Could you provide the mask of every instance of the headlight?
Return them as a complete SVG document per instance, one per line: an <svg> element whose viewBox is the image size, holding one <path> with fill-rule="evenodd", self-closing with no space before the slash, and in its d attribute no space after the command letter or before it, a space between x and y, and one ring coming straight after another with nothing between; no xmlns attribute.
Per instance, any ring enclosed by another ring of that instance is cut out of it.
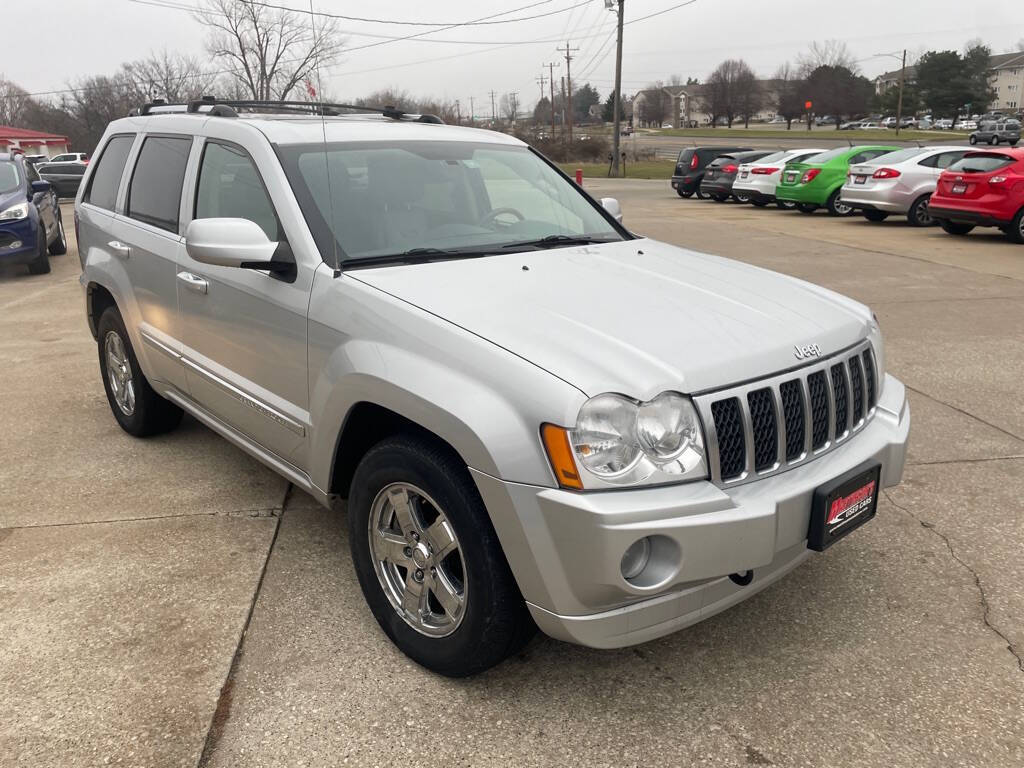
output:
<svg viewBox="0 0 1024 768"><path fill-rule="evenodd" d="M670 483L706 478L707 470L702 432L696 411L691 401L680 393L664 392L649 401L641 403L618 394L601 394L590 399L580 408L575 427L567 430L547 424L542 431L545 446L560 483L565 487L594 489L625 485Z"/></svg>
<svg viewBox="0 0 1024 768"><path fill-rule="evenodd" d="M28 202L22 202L9 207L0 212L0 221L9 220L20 220L28 217L29 213Z"/></svg>

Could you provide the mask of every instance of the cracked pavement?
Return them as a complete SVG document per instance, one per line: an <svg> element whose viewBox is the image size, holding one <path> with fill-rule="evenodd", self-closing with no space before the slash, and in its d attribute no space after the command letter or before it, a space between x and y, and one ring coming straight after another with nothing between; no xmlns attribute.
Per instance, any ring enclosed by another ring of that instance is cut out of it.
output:
<svg viewBox="0 0 1024 768"><path fill-rule="evenodd" d="M1024 507L1024 250L982 230L960 239L890 221L882 225L679 199L661 182L587 181L593 195L619 197L628 226L655 238L751 262L817 282L872 304L887 336L887 368L907 383L914 422L904 483L882 495L876 520L755 597L686 631L634 648L598 652L538 637L518 657L472 680L452 681L424 672L391 647L365 608L348 554L343 507L328 512L191 419L172 435L140 442L122 433L107 410L77 281L77 255L54 257L52 275L28 278L21 269L0 269L0 361L4 369L0 481L0 757L2 766L242 766L442 764L466 765L953 766L1024 766Z"/></svg>

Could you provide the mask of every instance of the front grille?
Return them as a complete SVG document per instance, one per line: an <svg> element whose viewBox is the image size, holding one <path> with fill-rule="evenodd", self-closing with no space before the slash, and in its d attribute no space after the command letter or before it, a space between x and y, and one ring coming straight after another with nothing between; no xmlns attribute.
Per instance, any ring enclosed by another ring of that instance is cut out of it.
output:
<svg viewBox="0 0 1024 768"><path fill-rule="evenodd" d="M868 342L863 342L841 355L770 378L695 397L708 435L708 450L712 481L725 485L749 481L761 476L778 472L824 454L862 429L872 414L877 401L878 385L874 359Z"/></svg>

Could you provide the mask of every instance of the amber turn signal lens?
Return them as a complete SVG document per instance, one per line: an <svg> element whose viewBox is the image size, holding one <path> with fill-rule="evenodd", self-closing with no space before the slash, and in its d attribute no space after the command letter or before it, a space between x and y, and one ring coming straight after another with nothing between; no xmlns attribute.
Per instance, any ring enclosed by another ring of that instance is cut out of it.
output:
<svg viewBox="0 0 1024 768"><path fill-rule="evenodd" d="M541 430L544 446L556 478L561 487L582 490L583 486L573 455L567 430L551 424L544 424Z"/></svg>

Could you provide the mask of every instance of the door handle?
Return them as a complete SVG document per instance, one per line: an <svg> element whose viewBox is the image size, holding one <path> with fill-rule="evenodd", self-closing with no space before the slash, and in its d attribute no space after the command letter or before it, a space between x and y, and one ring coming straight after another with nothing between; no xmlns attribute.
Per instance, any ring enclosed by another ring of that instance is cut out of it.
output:
<svg viewBox="0 0 1024 768"><path fill-rule="evenodd" d="M208 281L202 277L189 272L178 272L177 279L182 282L187 289L194 292L204 294L208 294Z"/></svg>
<svg viewBox="0 0 1024 768"><path fill-rule="evenodd" d="M127 245L117 240L108 242L108 246L114 254L121 259L125 259L129 258L132 249Z"/></svg>

